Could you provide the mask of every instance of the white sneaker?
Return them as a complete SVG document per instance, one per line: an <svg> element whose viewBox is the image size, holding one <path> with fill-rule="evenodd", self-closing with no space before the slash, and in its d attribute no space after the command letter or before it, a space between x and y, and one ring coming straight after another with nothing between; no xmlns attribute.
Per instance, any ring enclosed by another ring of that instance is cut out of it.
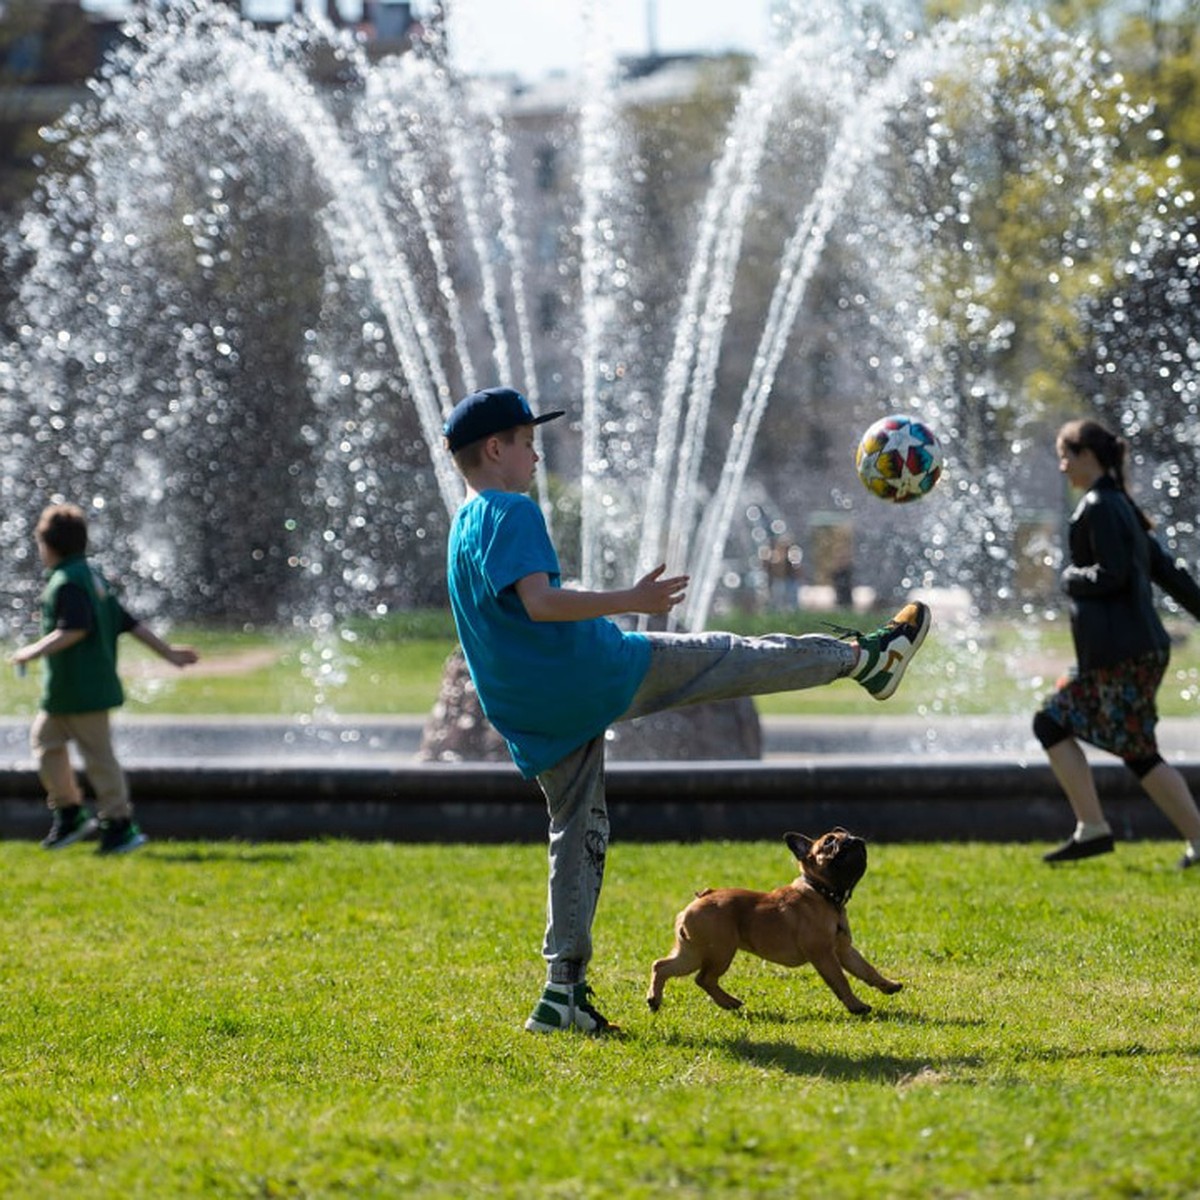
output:
<svg viewBox="0 0 1200 1200"><path fill-rule="evenodd" d="M894 694L911 660L924 641L931 623L930 609L922 602L909 602L887 624L870 634L857 638L864 662L852 673L852 677L878 700L886 700Z"/></svg>
<svg viewBox="0 0 1200 1200"><path fill-rule="evenodd" d="M525 1023L525 1029L530 1032L545 1033L559 1032L573 1027L590 1034L617 1032L618 1027L605 1019L591 1003L592 990L584 981L576 984L562 984L548 983L534 1011Z"/></svg>

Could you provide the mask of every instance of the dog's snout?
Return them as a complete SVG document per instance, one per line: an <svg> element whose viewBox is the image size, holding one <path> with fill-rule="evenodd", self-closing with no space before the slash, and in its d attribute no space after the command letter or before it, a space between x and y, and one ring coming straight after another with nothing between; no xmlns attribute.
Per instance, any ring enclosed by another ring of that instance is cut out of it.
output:
<svg viewBox="0 0 1200 1200"><path fill-rule="evenodd" d="M865 872L867 860L867 847L864 839L852 835L848 835L838 841L831 856L830 861L835 861L843 866L847 870L859 875Z"/></svg>
<svg viewBox="0 0 1200 1200"><path fill-rule="evenodd" d="M852 851L865 850L866 840L843 829L839 828L834 830L823 839L830 850L837 854Z"/></svg>

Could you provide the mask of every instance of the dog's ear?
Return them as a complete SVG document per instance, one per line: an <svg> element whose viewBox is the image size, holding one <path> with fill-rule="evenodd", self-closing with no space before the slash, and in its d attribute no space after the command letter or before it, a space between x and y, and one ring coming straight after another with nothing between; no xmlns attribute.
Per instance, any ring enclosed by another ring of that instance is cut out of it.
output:
<svg viewBox="0 0 1200 1200"><path fill-rule="evenodd" d="M802 861L807 858L811 851L814 841L806 835L794 832L789 832L784 835L785 842L797 860Z"/></svg>

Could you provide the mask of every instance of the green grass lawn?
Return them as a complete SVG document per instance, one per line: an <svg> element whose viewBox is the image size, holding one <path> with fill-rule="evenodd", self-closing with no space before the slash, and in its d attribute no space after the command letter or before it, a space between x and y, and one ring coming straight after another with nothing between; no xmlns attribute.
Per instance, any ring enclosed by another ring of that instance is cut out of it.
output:
<svg viewBox="0 0 1200 1200"><path fill-rule="evenodd" d="M888 998L854 984L876 1011L852 1018L808 967L791 972L739 955L725 983L747 1003L739 1014L721 1011L688 980L668 983L663 1010L652 1016L642 1002L651 961L668 950L673 913L702 885L777 886L794 869L782 843L613 845L591 976L603 1011L626 1029L621 1039L526 1035L520 1027L540 988L545 848L326 843L278 845L154 843L128 860L97 859L85 846L47 855L32 844L0 843L0 1130L0 1194L24 1199L231 1197L804 1197L1185 1198L1200 1188L1200 948L1196 920L1200 881L1171 870L1177 846L1139 842L1104 860L1050 871L1031 846L878 846L850 909L859 948L906 989Z"/></svg>
<svg viewBox="0 0 1200 1200"><path fill-rule="evenodd" d="M171 640L195 644L203 655L200 666L177 672L130 638L123 639L121 661L129 698L126 712L165 715L293 715L327 711L344 715L425 714L438 695L443 665L456 644L449 612L403 614L379 623L359 622L317 641L288 630L251 632L192 629L172 630ZM935 624L901 691L883 708L859 689L847 684L758 698L760 713L783 715L956 715L1028 713L1073 660L1066 623L1027 613L962 625L935 614ZM1160 695L1160 712L1168 717L1200 713L1200 637L1190 622L1171 627L1177 636L1170 672ZM723 622L737 632L826 632L825 619L870 629L888 615L796 613L785 621L778 614ZM0 715L32 715L37 705L40 667L35 663L28 676L0 689Z"/></svg>

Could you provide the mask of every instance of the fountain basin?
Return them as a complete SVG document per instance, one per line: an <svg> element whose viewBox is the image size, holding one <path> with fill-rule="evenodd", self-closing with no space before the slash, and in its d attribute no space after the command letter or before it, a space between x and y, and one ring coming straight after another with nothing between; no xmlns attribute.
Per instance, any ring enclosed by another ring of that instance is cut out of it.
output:
<svg viewBox="0 0 1200 1200"><path fill-rule="evenodd" d="M959 718L943 721L884 717L860 720L768 719L763 722L768 757L760 761L617 762L606 772L614 839L672 840L776 838L788 828L816 832L840 823L873 840L1059 840L1070 829L1070 812L1023 718ZM281 722L126 720L118 735L141 820L153 839L296 840L321 837L398 841L539 842L545 839L546 819L540 792L506 763L420 763L410 748L419 742L420 717L357 726L357 743L341 740L350 727L304 726ZM0 837L22 839L43 837L47 819L35 770L23 747L15 758L12 739L25 725L7 721L0 727L6 752L0 765ZM1172 838L1174 831L1119 763L1098 754L1094 763L1104 808L1121 838ZM1163 754L1179 767L1195 792L1200 788L1200 721L1166 720L1162 729Z"/></svg>

